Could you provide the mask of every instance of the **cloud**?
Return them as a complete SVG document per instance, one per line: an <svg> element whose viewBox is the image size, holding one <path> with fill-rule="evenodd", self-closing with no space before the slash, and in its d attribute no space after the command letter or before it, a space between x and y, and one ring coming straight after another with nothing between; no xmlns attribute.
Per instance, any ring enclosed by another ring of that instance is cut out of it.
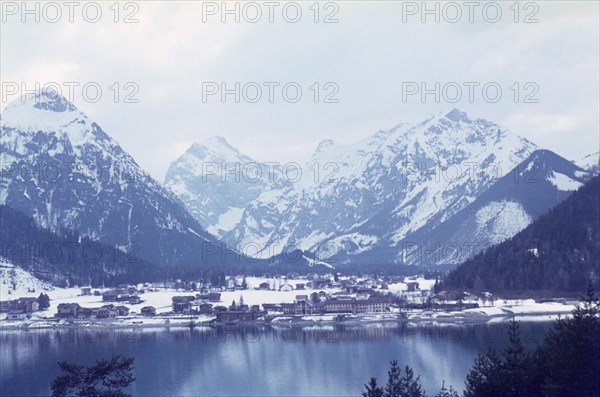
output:
<svg viewBox="0 0 600 397"><path fill-rule="evenodd" d="M218 16L202 22L202 2L139 2L138 24L114 23L109 9L97 25L77 19L74 23L21 23L17 17L0 26L0 82L26 82L30 88L36 82L58 81L97 82L103 89L102 99L94 104L83 99L80 91L74 102L98 123L160 181L170 163L192 143L214 135L223 135L243 152L259 160L304 163L321 140L328 138L347 144L404 121L416 121L432 114L459 106L475 117L483 117L503 123L514 132L572 159L599 147L599 6L597 2L539 2L538 24L514 23L506 5L501 22L494 24L477 19L476 23L421 23L418 16L403 24L401 2L340 2L335 16L340 23L322 24L322 20L331 10L320 9L319 24L305 2L301 21L287 24L278 8L271 24L263 17L259 23L221 23ZM475 81L500 83L504 90L501 102L488 103L478 95L473 103L464 99L457 103L412 100L402 102L402 83L409 81L436 83ZM274 103L269 102L264 94L259 103L220 101L216 95L207 102L202 102L202 82L225 82L230 88L235 84L279 82ZM522 89L524 83L533 81L539 85L538 104L515 103L509 88L517 81ZM288 103L282 97L281 86L292 81L300 85L304 94L298 103ZM338 103L323 103L326 82L336 83ZM126 83L136 83L135 103L123 103L123 97L132 92L123 88ZM113 84L118 83L119 102L115 103ZM315 88L320 98L315 104Z"/></svg>

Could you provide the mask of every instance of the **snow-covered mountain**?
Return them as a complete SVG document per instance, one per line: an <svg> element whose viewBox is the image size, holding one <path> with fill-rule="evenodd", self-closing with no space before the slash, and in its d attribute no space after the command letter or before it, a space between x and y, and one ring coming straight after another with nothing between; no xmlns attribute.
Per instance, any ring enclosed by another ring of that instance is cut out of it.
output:
<svg viewBox="0 0 600 397"><path fill-rule="evenodd" d="M257 198L275 178L279 178L279 168L260 163L242 154L221 137L212 137L200 143L193 144L181 157L171 164L167 172L165 180L165 186L175 193L184 203L194 218L209 232L218 237L224 233L232 230L240 221L244 208Z"/></svg>
<svg viewBox="0 0 600 397"><path fill-rule="evenodd" d="M53 91L29 94L8 104L0 117L1 136L0 145L0 160L2 171L0 178L0 202L32 217L39 225L52 231L75 230L78 234L114 246L158 265L221 263L224 246L201 228L176 197L142 170L130 155L126 152L94 122L67 100Z"/></svg>
<svg viewBox="0 0 600 397"><path fill-rule="evenodd" d="M593 175L554 153L547 150L536 150L524 161L507 174L498 180L466 207L441 223L432 222L407 236L402 243L402 263L413 265L450 264L459 264L485 248L492 246L510 238L522 230L544 213L555 206L588 181ZM386 253L385 247L381 247L379 252Z"/></svg>
<svg viewBox="0 0 600 397"><path fill-rule="evenodd" d="M321 142L311 158L302 169L302 175L296 180L281 178L256 183L251 195L243 196L247 187L242 184L221 184L193 183L203 175L197 171L208 154L205 150L191 162L189 151L171 167L170 185L176 180L174 191L185 201L196 203L190 210L205 217L212 213L211 222L235 208L236 216L225 228L220 228L218 235L231 245L242 249L246 246L255 247L259 258L296 247L311 252L319 259L331 263L361 262L378 263L403 263L402 246L411 234L424 227L435 228L474 202L500 179L529 157L537 148L534 144L503 129L495 123L482 119L471 119L463 112L455 109L448 113L436 115L416 124L400 124L389 130L382 130L355 144L341 145L329 140ZM486 212L502 211L507 214L520 211L514 205L500 202L480 212L480 219L486 218ZM216 211L213 203L205 207L201 204L213 189L219 190L219 201L226 206ZM243 156L229 148L217 161L242 161ZM241 206L240 197L249 204ZM518 224L513 229L520 230L524 225ZM532 221L519 217L521 223Z"/></svg>

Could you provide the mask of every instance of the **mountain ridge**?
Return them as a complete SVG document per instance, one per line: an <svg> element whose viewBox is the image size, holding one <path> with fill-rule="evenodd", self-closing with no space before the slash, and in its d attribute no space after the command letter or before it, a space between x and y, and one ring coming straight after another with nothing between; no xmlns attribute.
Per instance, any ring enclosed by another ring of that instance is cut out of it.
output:
<svg viewBox="0 0 600 397"><path fill-rule="evenodd" d="M367 261L376 259L377 255L362 255L378 246L385 246L388 252L399 251L398 247L405 238L434 219L441 223L474 201L476 197L538 149L532 142L510 133L494 123L480 118L470 119L465 112L454 109L447 113L440 113L414 124L401 123L388 130L381 130L353 144L341 145L329 139L322 140L309 160L302 168L302 175L296 182L283 179L254 186L254 197L245 199L244 203L218 208L197 204L191 212L213 212L212 224L202 223L208 220L196 218L210 231L218 230L217 235L232 247L255 243L267 252L258 252L259 257L293 247L312 252L325 261L335 257L344 263L361 256ZM231 183L228 188L217 192L221 203L226 203L229 196L244 190ZM221 186L207 186L205 181L194 186L200 194L217 190ZM402 260L397 252L387 259L395 263Z"/></svg>
<svg viewBox="0 0 600 397"><path fill-rule="evenodd" d="M2 164L0 204L8 205L32 217L41 226L53 231L64 229L75 230L83 236L124 249L137 249L139 256L158 265L215 263L221 261L217 254L224 250L239 255L223 245L207 232L191 217L178 198L156 181L96 123L92 121L67 100L55 92L31 94L9 103L0 117L1 138L0 147L0 160ZM206 251L214 252L214 257L206 258Z"/></svg>

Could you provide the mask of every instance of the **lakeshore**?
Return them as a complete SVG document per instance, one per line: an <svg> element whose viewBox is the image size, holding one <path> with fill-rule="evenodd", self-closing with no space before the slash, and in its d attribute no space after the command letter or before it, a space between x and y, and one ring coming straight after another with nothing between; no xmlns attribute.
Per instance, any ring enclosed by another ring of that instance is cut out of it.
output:
<svg viewBox="0 0 600 397"><path fill-rule="evenodd" d="M249 327L264 326L269 326L277 328L297 327L332 326L355 326L375 324L418 324L425 323L435 325L444 325L483 324L487 323L504 322L514 318L521 321L553 321L559 316L568 316L575 305L552 303L539 304L533 303L528 303L523 305L507 306L493 306L454 312L426 311L427 310L396 313L342 315L320 315L292 316L278 315L271 317L267 320L243 321L224 323L217 322L215 316L198 315L190 316L172 316L166 315L149 318L140 316L130 316L108 319L66 320L61 320L51 317L37 317L29 319L12 321L6 320L0 321L0 332L8 332L47 329L79 328L86 329L125 329L210 327L229 326Z"/></svg>
<svg viewBox="0 0 600 397"><path fill-rule="evenodd" d="M257 277L244 278L246 289L225 289L215 294L219 299L209 304L210 308L205 314L192 309L193 302L182 301L176 304L176 299L188 297L195 292L171 287L159 288L152 285L140 285L135 288L137 301L113 301L127 314L96 319L92 316L66 318L59 313L59 306L74 305L86 310L100 311L108 303L106 299L113 289L107 288L68 288L59 288L40 284L35 292L28 294L34 296L42 291L50 297L49 307L45 310L32 312L21 318L11 319L7 316L0 320L0 332L11 332L18 330L77 328L92 329L121 329L216 327L226 325L287 327L299 327L382 324L480 324L505 321L513 317L530 321L546 321L567 315L572 311L576 302L551 302L541 303L531 299L512 300L499 298L472 297L468 300L460 301L460 310L456 310L457 302L449 301L445 310L412 308L408 305L391 304L359 312L320 313L302 309L300 313L293 311L294 302L316 295L339 302L369 302L369 300L359 300L361 295L369 295L364 288L355 293L348 293L335 284L318 285L318 288L308 288L307 279L288 279L278 284L278 288L261 289L265 284L274 285L274 280ZM433 286L435 281L422 278L412 278L398 282L386 284L384 289L370 287L366 290L389 299L401 298L413 303L424 302L433 296ZM216 308L225 309L230 302L235 306L237 302L247 309L261 309L261 318L239 318L234 321L220 321ZM199 309L206 301L197 299L193 301ZM143 309L148 307L154 309L149 317ZM362 279L355 282L368 285L369 280ZM10 295L24 294L28 291L16 291ZM181 312L181 302L186 312ZM292 310L283 312L285 306Z"/></svg>

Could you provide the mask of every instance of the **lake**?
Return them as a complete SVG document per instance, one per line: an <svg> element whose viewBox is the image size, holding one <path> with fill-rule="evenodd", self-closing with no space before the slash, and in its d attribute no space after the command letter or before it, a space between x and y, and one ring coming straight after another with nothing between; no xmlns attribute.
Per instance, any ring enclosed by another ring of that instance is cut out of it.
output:
<svg viewBox="0 0 600 397"><path fill-rule="evenodd" d="M72 329L27 331L3 331L0 335L0 393L3 397L50 395L49 383L60 373L56 362L63 360L89 365L101 358L109 358L115 354L134 356L136 381L128 392L138 396L358 396L371 375L385 384L390 359L398 359L401 365L411 365L420 378L429 395L435 394L443 381L462 391L465 376L478 353L484 353L489 346L503 348L507 343L507 322L492 324L462 325L415 325L401 324L277 329L253 326L227 328L94 330ZM527 348L533 348L541 341L551 322L521 322L522 338Z"/></svg>

